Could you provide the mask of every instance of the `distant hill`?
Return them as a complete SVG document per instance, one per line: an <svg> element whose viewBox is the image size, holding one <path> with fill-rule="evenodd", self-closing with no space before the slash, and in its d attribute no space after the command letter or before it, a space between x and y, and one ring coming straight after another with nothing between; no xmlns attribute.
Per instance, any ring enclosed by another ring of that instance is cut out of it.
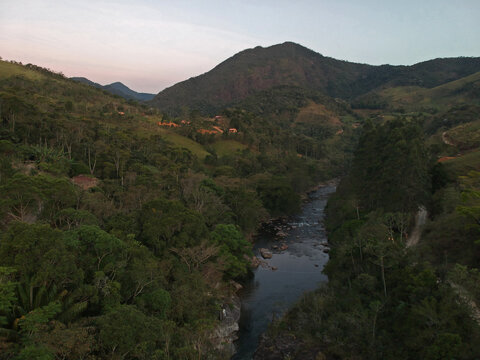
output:
<svg viewBox="0 0 480 360"><path fill-rule="evenodd" d="M162 91L151 100L151 104L171 114L176 115L189 110L199 110L205 114L212 114L228 105L239 101L259 91L285 85L320 91L328 96L350 100L380 87L407 86L434 87L464 77L480 70L480 58L453 58L432 60L409 66L397 66L387 65L375 66L338 60L324 56L300 45L289 42L265 48L259 47L245 50L224 61L209 72L179 83Z"/></svg>
<svg viewBox="0 0 480 360"><path fill-rule="evenodd" d="M154 98L155 94L143 93L139 93L132 90L122 83L120 82L115 82L111 84L106 85L102 85L94 82L86 78L82 77L72 77L71 79L76 81L90 85L98 88L103 89L113 94L118 95L126 99L131 99L141 101L146 101L150 100Z"/></svg>

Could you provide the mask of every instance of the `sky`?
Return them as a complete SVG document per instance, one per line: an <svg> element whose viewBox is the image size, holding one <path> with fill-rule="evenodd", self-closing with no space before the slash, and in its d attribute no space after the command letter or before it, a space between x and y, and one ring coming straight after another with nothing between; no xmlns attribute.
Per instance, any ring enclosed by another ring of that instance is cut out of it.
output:
<svg viewBox="0 0 480 360"><path fill-rule="evenodd" d="M239 51L257 46L269 46L287 41L293 41L329 57L368 64L399 64L408 65L439 57L480 56L480 0L230 0L94 0L0 0L0 56L4 59L36 64L63 73L67 76L82 76L102 84L120 81L136 91L155 93L178 82L206 72Z"/></svg>

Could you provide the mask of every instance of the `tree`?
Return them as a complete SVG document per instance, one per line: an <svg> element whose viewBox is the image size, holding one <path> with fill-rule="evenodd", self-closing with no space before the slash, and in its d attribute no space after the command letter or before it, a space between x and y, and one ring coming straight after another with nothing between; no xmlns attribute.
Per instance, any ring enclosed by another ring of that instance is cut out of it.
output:
<svg viewBox="0 0 480 360"><path fill-rule="evenodd" d="M5 194L5 195L0 201L0 209L8 215L12 220L27 221L31 221L35 219L39 212L41 200L43 199L43 195L38 185L38 181L33 177L17 173L12 176L7 182L6 184L0 187L0 193Z"/></svg>
<svg viewBox="0 0 480 360"><path fill-rule="evenodd" d="M19 282L19 287L24 288L26 296L24 311L27 312L41 305L45 305L53 299L46 296L50 290L54 292L55 296L65 289L69 289L78 285L82 277L82 272L77 268L74 254L67 250L60 231L51 228L47 225L39 224L28 225L24 223L14 222L4 235L0 244L0 261L5 265L16 269L15 277ZM34 301L38 296L44 300Z"/></svg>
<svg viewBox="0 0 480 360"><path fill-rule="evenodd" d="M15 295L16 282L12 281L14 279L13 274L15 273L15 269L10 267L0 267L0 326L4 326L8 323L9 317L12 313L13 307L17 300L16 293Z"/></svg>
<svg viewBox="0 0 480 360"><path fill-rule="evenodd" d="M237 279L247 275L249 267L249 262L247 258L252 256L251 245L245 239L239 230L232 224L227 225L223 224L219 224L211 234L212 242L220 249L219 253L223 258L225 265L225 274L227 278Z"/></svg>
<svg viewBox="0 0 480 360"><path fill-rule="evenodd" d="M157 254L161 253L165 250L174 247L182 247L193 246L200 243L202 239L205 239L208 235L204 220L200 214L194 211L188 209L178 201L160 199L146 203L142 208L139 218L141 229L140 239Z"/></svg>
<svg viewBox="0 0 480 360"><path fill-rule="evenodd" d="M100 346L104 355L119 359L124 359L128 357L136 358L134 357L150 358L149 354L151 355L157 347L157 342L161 333L161 324L159 320L153 317L148 317L132 305L120 305L98 319L99 333L99 340Z"/></svg>

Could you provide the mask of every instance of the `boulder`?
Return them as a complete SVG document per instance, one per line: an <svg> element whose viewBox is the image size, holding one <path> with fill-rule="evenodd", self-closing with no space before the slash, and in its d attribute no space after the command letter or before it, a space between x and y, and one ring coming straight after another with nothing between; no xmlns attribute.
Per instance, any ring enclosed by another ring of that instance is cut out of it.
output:
<svg viewBox="0 0 480 360"><path fill-rule="evenodd" d="M259 268L257 267L261 264L261 260L259 259L255 256L249 257L245 255L244 256L247 261L249 261L251 267L254 268Z"/></svg>
<svg viewBox="0 0 480 360"><path fill-rule="evenodd" d="M215 347L219 352L231 357L235 352L234 341L238 339L237 333L239 329L239 325L238 324L240 317L241 302L237 295L233 295L228 303L223 304L219 314L219 324L214 330L211 338Z"/></svg>
<svg viewBox="0 0 480 360"><path fill-rule="evenodd" d="M268 259L272 258L272 254L268 249L264 248L260 248L259 251L261 255L264 259Z"/></svg>

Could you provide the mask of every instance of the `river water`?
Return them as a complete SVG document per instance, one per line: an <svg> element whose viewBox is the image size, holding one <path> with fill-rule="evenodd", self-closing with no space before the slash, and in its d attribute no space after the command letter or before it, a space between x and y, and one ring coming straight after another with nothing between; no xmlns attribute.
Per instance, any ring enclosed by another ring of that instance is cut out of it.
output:
<svg viewBox="0 0 480 360"><path fill-rule="evenodd" d="M335 190L335 186L325 186L309 194L309 200L303 207L301 213L286 220L282 225L276 224L264 228L256 239L254 250L255 255L261 260L259 248L267 248L273 253L272 258L265 260L266 264L257 268L254 272L254 277L239 294L242 301L239 338L236 344L237 352L231 359L236 360L251 360L259 341L259 337L267 328L272 319L280 316L299 299L304 292L314 290L322 283L327 281L327 277L321 272L328 259L328 254L324 252L327 239L323 223L324 211L328 198ZM275 234L278 230L273 226L282 226L287 236L280 240ZM274 246L279 246L285 242L289 248L284 251L274 250ZM278 269L273 271L272 266Z"/></svg>

